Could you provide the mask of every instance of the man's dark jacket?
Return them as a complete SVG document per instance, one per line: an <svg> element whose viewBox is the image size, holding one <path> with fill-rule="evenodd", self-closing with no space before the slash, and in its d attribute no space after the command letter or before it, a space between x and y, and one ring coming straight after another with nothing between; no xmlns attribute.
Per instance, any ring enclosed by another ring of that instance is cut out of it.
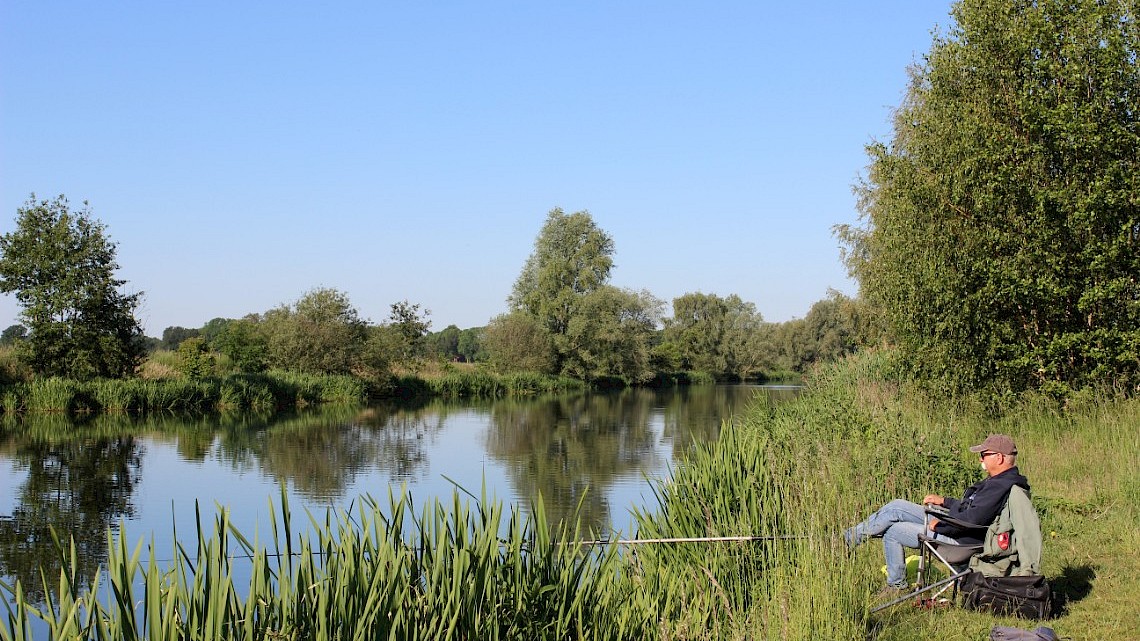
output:
<svg viewBox="0 0 1140 641"><path fill-rule="evenodd" d="M1014 485L1021 486L1028 493L1030 488L1027 479L1020 474L1016 466L997 475L989 477L967 488L962 499L946 497L943 506L948 510L948 516L958 520L978 524L978 529L961 528L945 522L939 522L935 527L935 532L955 539L964 544L978 544L983 542L986 528L992 523L1006 503L1010 490Z"/></svg>

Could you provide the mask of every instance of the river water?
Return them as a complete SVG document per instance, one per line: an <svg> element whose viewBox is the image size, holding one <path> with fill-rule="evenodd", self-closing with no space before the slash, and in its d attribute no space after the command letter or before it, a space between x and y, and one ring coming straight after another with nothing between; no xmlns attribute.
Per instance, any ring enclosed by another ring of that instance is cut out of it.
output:
<svg viewBox="0 0 1140 641"><path fill-rule="evenodd" d="M457 489L526 507L541 493L550 521L568 516L580 505L583 524L599 532L631 530L631 507L654 507L648 478L665 478L694 442L708 442L760 393L775 401L794 397L795 388L719 384L658 390L641 389L544 398L387 404L358 408L329 408L293 415L129 418L102 415L80 423L63 416L37 417L0 426L0 580L19 578L35 597L41 566L55 577L59 572L50 530L75 538L82 577L90 577L106 556L106 530L124 533L129 541L154 541L155 550L172 550L175 529L183 540L194 533L196 505L208 524L220 506L229 509L233 522L252 540L254 533L268 534L269 503L285 492L295 515L307 510L322 520L325 509L349 507L367 494L386 502L389 491L408 491L417 506L438 498L448 502Z"/></svg>

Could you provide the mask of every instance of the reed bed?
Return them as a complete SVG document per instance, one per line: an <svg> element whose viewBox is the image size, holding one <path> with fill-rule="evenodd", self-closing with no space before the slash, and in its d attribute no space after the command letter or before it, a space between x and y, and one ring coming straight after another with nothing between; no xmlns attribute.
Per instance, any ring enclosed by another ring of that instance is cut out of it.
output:
<svg viewBox="0 0 1140 641"><path fill-rule="evenodd" d="M235 374L224 377L163 379L98 379L83 382L58 378L44 378L7 386L0 390L0 411L7 413L52 413L127 412L136 413L187 412L191 413L238 410L263 411L323 404L360 404L367 398L364 382L352 376L303 374L275 371L262 374Z"/></svg>
<svg viewBox="0 0 1140 641"><path fill-rule="evenodd" d="M322 522L311 518L307 530L294 523L285 494L277 506L271 503L272 535L266 545L235 530L225 511L218 514L209 533L198 519L196 547L175 544L173 565L165 568L152 548L143 556L141 543L129 549L124 536L109 541L107 572L88 586L77 585L74 574L65 568L52 588L57 596L40 605L29 603L21 586L0 585L10 606L0 626L0 637L6 641L31 639L37 627L46 627L56 639L362 639L538 639L623 638L628 629L596 604L622 602L604 591L612 588L617 554L570 543L581 535L571 530L551 531L540 502L527 515L484 498L473 507L456 492L450 504L435 502L416 514L409 496L390 494L386 508L365 498L356 511L328 512ZM248 564L249 584L235 585L238 563ZM74 550L63 546L64 568L75 567Z"/></svg>
<svg viewBox="0 0 1140 641"><path fill-rule="evenodd" d="M565 377L523 372L504 374L496 374L483 370L448 371L440 376L422 380L425 391L433 395L445 398L496 398L586 391L588 387L585 382Z"/></svg>

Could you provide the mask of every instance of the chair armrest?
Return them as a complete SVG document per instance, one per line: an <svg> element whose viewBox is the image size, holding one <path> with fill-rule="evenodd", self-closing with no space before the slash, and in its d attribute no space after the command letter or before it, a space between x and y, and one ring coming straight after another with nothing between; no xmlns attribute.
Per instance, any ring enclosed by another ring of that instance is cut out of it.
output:
<svg viewBox="0 0 1140 641"><path fill-rule="evenodd" d="M940 521L950 524L962 529L973 530L983 530L988 528L988 525L981 525L960 520L953 517L949 516L947 511L943 509L936 509L928 507L926 510L927 514L936 518Z"/></svg>

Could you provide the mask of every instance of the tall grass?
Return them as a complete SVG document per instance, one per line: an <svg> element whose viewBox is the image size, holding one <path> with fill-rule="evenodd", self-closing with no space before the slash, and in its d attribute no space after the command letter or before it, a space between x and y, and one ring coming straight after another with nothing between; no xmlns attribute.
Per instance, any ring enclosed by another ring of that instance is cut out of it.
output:
<svg viewBox="0 0 1140 641"><path fill-rule="evenodd" d="M26 383L17 383L0 389L0 409L6 413L25 412L32 413L55 412L77 413L88 412L131 412L144 413L167 412L205 412L239 410L266 411L276 409L297 408L320 404L359 404L367 399L364 382L352 376L318 375L277 371L261 374L233 374L222 378L122 379L98 379L84 382L57 378L38 378Z"/></svg>
<svg viewBox="0 0 1140 641"><path fill-rule="evenodd" d="M525 396L583 391L587 390L587 384L577 379L526 372L503 374L496 374L480 369L473 370L453 370L423 381L425 390L436 396L447 398L497 398L513 396Z"/></svg>
<svg viewBox="0 0 1140 641"><path fill-rule="evenodd" d="M17 389L22 390L26 397L22 404L28 411L39 412L66 412L83 407L86 403L86 396L84 388L77 381L52 377L35 379Z"/></svg>

